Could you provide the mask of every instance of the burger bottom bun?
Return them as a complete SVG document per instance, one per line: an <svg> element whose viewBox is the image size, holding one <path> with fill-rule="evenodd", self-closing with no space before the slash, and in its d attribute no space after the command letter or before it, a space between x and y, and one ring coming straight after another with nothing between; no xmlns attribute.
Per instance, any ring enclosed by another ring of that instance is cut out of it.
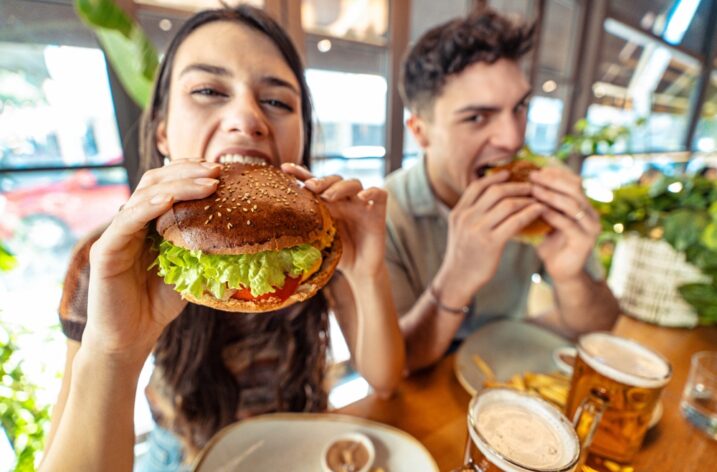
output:
<svg viewBox="0 0 717 472"><path fill-rule="evenodd" d="M553 226L549 225L541 216L525 227L516 235L515 239L522 242L530 244L539 244L543 240L545 236L553 230Z"/></svg>
<svg viewBox="0 0 717 472"><path fill-rule="evenodd" d="M217 309L222 311L242 313L260 313L278 310L313 297L317 292L327 284L336 269L342 253L342 245L338 234L336 234L330 247L322 251L323 257L321 267L297 288L296 292L283 301L277 297L269 297L265 299L251 301L231 298L224 300L218 299L206 292L202 297L196 298L188 293L182 296L189 302Z"/></svg>

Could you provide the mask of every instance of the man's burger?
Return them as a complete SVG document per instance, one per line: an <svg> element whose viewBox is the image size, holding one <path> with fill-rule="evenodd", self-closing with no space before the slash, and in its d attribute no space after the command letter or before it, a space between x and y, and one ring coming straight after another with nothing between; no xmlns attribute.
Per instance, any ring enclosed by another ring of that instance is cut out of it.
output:
<svg viewBox="0 0 717 472"><path fill-rule="evenodd" d="M226 311L253 313L276 310L311 297L329 281L338 263L342 250L332 217L326 207L315 194L305 188L293 177L270 165L228 163L223 166L217 191L205 199L177 203L156 221L156 230L162 238L155 263L159 268L159 274L189 301Z"/></svg>
<svg viewBox="0 0 717 472"><path fill-rule="evenodd" d="M539 169L545 164L544 160L539 160L537 157L532 159L515 159L509 163L491 168L490 173L506 170L510 172L508 182L529 182L529 175L533 172ZM539 243L549 233L553 230L553 227L541 217L539 217L523 228L516 236L518 240L529 243Z"/></svg>

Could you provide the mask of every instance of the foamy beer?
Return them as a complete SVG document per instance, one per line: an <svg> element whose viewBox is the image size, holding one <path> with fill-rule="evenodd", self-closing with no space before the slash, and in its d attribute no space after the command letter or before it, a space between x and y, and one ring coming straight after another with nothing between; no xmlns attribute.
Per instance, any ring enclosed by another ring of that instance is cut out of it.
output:
<svg viewBox="0 0 717 472"><path fill-rule="evenodd" d="M635 342L606 333L593 333L580 337L567 404L567 414L571 418L580 407L587 395L592 391L598 390L604 395L607 404L589 448L590 452L620 462L630 462L640 448L662 390L671 377L671 365L661 356Z"/></svg>
<svg viewBox="0 0 717 472"><path fill-rule="evenodd" d="M484 390L473 398L469 406L468 417L469 440L466 450L465 466L461 470L478 470L484 472L563 472L572 471L579 457L580 449L579 440L571 424L564 415L545 401L527 394L508 389L497 388Z"/></svg>

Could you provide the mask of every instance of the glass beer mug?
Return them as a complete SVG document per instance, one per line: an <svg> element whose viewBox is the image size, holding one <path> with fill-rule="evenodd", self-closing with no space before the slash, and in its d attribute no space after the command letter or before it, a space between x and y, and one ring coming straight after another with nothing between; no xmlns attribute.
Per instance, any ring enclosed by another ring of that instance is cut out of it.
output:
<svg viewBox="0 0 717 472"><path fill-rule="evenodd" d="M468 435L463 466L453 471L478 472L568 472L574 470L580 458L580 445L578 436L567 418L554 407L541 399L515 390L500 388L485 389L471 400L468 412Z"/></svg>
<svg viewBox="0 0 717 472"><path fill-rule="evenodd" d="M630 462L640 447L663 388L671 378L671 366L663 357L635 342L606 333L590 333L579 338L566 410L568 417L580 414L584 400L591 392L600 391L607 404L590 445L590 452L621 463ZM578 434L582 436L579 425Z"/></svg>

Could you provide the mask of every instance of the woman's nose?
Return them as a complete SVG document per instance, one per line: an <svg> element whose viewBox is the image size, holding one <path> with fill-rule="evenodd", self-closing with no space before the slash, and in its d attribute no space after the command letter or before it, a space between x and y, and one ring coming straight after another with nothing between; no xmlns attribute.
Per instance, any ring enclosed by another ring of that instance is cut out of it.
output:
<svg viewBox="0 0 717 472"><path fill-rule="evenodd" d="M245 98L238 103L235 102L228 104L223 117L222 129L227 132L244 134L255 139L267 136L268 132L268 127L264 119L262 111L259 105L252 99Z"/></svg>

